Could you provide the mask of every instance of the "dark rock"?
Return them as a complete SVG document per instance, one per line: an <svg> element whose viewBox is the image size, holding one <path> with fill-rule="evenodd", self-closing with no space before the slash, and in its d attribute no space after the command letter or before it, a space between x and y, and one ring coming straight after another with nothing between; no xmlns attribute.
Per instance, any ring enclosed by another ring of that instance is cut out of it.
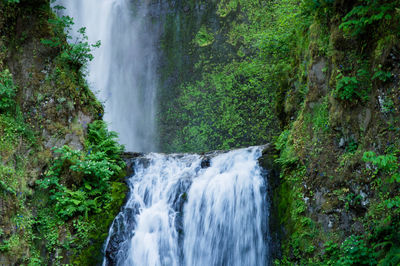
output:
<svg viewBox="0 0 400 266"><path fill-rule="evenodd" d="M270 202L269 221L269 236L265 236L269 238L269 245L271 262L282 257L281 244L281 239L285 236L284 230L279 219L278 210L279 198L275 196L280 184L280 167L275 161L278 155L278 152L272 144L265 145L261 156L258 161L263 170L263 175L267 183L267 192L268 202Z"/></svg>
<svg viewBox="0 0 400 266"><path fill-rule="evenodd" d="M123 152L121 155L121 157L125 160L131 159L143 156L144 154L145 153L133 152Z"/></svg>
<svg viewBox="0 0 400 266"><path fill-rule="evenodd" d="M210 167L210 165L211 161L209 157L205 157L201 162L201 168L206 168Z"/></svg>

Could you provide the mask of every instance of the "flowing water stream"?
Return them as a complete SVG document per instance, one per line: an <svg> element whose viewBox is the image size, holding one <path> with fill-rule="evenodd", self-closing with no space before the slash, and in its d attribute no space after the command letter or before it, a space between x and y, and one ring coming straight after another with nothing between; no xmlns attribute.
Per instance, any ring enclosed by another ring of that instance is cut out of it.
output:
<svg viewBox="0 0 400 266"><path fill-rule="evenodd" d="M247 266L266 265L268 261L268 210L266 174L258 165L258 159L261 155L262 147L252 147L213 155L209 158L197 155L176 155L150 154L134 160L134 174L128 180L130 190L127 202L112 224L105 246L105 257L103 265L121 265L154 266L158 265L213 266Z"/></svg>

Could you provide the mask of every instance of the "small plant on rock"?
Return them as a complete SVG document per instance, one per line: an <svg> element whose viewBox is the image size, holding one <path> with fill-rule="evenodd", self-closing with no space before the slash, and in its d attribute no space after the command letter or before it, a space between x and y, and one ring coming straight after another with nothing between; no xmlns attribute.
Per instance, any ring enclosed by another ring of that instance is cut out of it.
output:
<svg viewBox="0 0 400 266"><path fill-rule="evenodd" d="M5 111L11 109L15 104L16 89L14 84L13 81L12 76L8 69L5 70L1 72L0 73L0 111Z"/></svg>

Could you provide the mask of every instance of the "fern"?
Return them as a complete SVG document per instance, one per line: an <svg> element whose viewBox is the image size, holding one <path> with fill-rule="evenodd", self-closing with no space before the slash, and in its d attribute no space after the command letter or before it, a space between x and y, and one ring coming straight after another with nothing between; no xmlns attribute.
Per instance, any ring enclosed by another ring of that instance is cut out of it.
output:
<svg viewBox="0 0 400 266"><path fill-rule="evenodd" d="M119 175L122 171L124 164L120 156L124 148L116 142L117 134L114 132L108 132L106 125L103 121L96 121L88 126L88 140L86 144L88 150L86 152L74 150L67 146L53 150L58 156L55 160L43 179L37 181L37 183L42 189L46 189L50 194L50 199L53 204L57 214L61 219L66 220L80 214L87 216L91 213L98 213L107 205L110 199L111 184L112 178ZM75 181L72 186L65 184L65 177Z"/></svg>
<svg viewBox="0 0 400 266"><path fill-rule="evenodd" d="M362 33L364 33L367 27L377 22L384 20L388 21L392 19L392 15L390 13L394 11L397 3L397 1L393 1L392 3L381 3L381 1L375 0L361 0L362 4L355 7L343 18L343 23L338 27L346 33L352 36L356 36Z"/></svg>

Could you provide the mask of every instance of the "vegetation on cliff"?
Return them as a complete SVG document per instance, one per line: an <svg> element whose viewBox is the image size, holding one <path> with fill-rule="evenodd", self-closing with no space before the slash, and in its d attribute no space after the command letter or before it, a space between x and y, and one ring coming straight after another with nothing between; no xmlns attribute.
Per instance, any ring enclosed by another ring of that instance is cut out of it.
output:
<svg viewBox="0 0 400 266"><path fill-rule="evenodd" d="M360 0L356 1L324 0L247 1L228 0L218 2L212 18L205 15L199 24L192 26L192 32L182 33L192 37L192 57L191 77L184 77L169 106L161 115L161 140L166 151L201 151L213 149L222 149L274 142L281 155L276 160L281 169L281 183L275 191L274 198L281 222L282 243L282 254L275 262L281 265L308 264L335 265L396 265L400 263L399 183L400 117L399 67L400 54L399 1Z"/></svg>
<svg viewBox="0 0 400 266"><path fill-rule="evenodd" d="M125 165L121 157L123 147L117 143L115 133L108 132L106 124L101 120L103 111L101 105L88 88L83 76L85 64L92 58L91 49L99 44L89 45L82 30L82 40L71 45L67 44L64 29L72 24L72 20L66 17L56 18L52 12L49 1L26 1L0 1L0 210L0 263L7 265L57 265L62 264L93 265L101 260L101 247L107 236L108 228L124 200L126 188L123 182Z"/></svg>

